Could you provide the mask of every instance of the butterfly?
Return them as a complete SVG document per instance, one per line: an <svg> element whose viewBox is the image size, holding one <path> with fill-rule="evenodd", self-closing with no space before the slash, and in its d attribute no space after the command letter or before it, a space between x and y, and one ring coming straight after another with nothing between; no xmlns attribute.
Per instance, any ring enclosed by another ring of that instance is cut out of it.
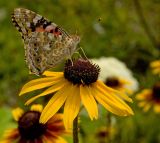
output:
<svg viewBox="0 0 160 143"><path fill-rule="evenodd" d="M16 8L13 13L12 16L12 21L14 25L21 34L23 41L24 41L25 57L26 62L31 73L38 75L41 75L44 71L54 67L58 64L62 62L65 58L71 58L71 56L78 50L77 46L80 41L80 37L77 35L70 35L64 30L52 22L40 15L30 10L22 8Z"/></svg>

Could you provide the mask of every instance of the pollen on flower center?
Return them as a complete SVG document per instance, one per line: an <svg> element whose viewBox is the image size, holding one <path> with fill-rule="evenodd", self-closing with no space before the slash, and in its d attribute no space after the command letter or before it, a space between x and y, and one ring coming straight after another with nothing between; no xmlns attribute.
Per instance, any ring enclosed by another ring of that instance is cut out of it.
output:
<svg viewBox="0 0 160 143"><path fill-rule="evenodd" d="M39 123L40 113L41 112L33 111L29 111L25 113L24 113L21 118L20 118L18 122L18 126L19 132L22 138L29 140L33 140L39 137L43 134L44 134L46 127L45 129L45 125Z"/></svg>
<svg viewBox="0 0 160 143"><path fill-rule="evenodd" d="M158 102L160 102L160 82L159 82L155 84L153 88L153 99Z"/></svg>
<svg viewBox="0 0 160 143"><path fill-rule="evenodd" d="M68 60L65 65L64 72L64 76L66 79L74 84L83 84L88 85L92 83L97 81L100 70L99 66L91 63L89 60L81 59L77 59L79 60L74 60L72 64L71 60Z"/></svg>
<svg viewBox="0 0 160 143"><path fill-rule="evenodd" d="M108 77L106 80L105 84L108 86L113 88L119 86L120 83L119 82L117 78L115 77Z"/></svg>

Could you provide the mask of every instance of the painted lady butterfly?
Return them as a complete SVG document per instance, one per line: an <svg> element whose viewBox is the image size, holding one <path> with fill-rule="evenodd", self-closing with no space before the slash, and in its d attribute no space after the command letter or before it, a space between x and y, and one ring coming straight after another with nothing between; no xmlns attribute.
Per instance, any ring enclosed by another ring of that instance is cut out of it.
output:
<svg viewBox="0 0 160 143"><path fill-rule="evenodd" d="M15 26L21 34L24 41L25 55L26 62L31 72L37 75L40 75L46 70L54 67L61 62L66 58L70 58L77 49L77 45L80 41L80 37L76 35L70 35L61 28L47 19L36 13L27 9L21 8L15 8L14 11L12 15L12 21Z"/></svg>

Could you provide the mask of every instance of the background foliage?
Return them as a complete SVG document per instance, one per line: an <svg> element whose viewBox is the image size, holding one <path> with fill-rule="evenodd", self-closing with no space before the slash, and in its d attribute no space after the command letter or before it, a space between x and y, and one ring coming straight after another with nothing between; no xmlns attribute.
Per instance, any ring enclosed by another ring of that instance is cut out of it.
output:
<svg viewBox="0 0 160 143"><path fill-rule="evenodd" d="M134 75L140 83L140 90L145 87L150 88L156 80L158 80L156 76L152 75L148 65L150 61L154 60L159 58L160 40L160 0L152 0L148 1L144 0L139 0L141 7L137 7L137 0L89 0L44 0L16 0L7 2L3 0L0 0L0 81L0 137L4 129L13 126L11 118L11 109L18 106L23 106L25 100L24 97L20 98L19 99L18 94L23 84L34 76L28 75L28 69L24 61L24 54L23 43L19 34L11 23L11 14L14 8L23 7L34 11L46 17L65 29L70 33L74 34L77 33L81 36L81 46L84 50L89 58L97 58L103 56L113 56L125 62L130 69L134 72ZM113 143L156 143L160 142L160 136L159 115L155 115L152 111L145 113L137 107L137 103L135 100L132 106L135 113L134 117L129 117L121 118L111 115L115 121L115 136L111 138ZM96 135L100 126L106 126L108 123L106 115L106 111L101 110L100 119L96 121L90 122L90 119L86 116L86 112L82 113L81 125L82 127L81 136L81 141L97 143L100 142ZM143 16L142 18L140 13L143 12ZM144 24L143 18L146 20ZM134 94L133 96L132 95L134 101Z"/></svg>

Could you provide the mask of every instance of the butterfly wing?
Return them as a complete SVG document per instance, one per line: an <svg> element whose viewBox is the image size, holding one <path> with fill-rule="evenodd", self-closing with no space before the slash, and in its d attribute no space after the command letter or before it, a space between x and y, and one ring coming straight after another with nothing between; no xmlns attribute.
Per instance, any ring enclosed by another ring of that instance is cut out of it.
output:
<svg viewBox="0 0 160 143"><path fill-rule="evenodd" d="M12 21L15 26L21 34L23 39L24 39L25 50L25 54L26 62L31 72L37 75L38 75L42 74L45 70L50 68L53 67L59 63L67 56L73 54L80 39L76 37L73 38L69 35L62 29L58 27L58 26L42 16L34 12L27 9L21 8L16 8L13 13L12 16Z"/></svg>
<svg viewBox="0 0 160 143"><path fill-rule="evenodd" d="M61 38L54 37L51 33L45 32L34 32L28 41L28 42L26 45L26 61L31 72L37 75L41 75L44 71L50 68L54 67L62 61L63 61L64 58L66 58L71 55L76 51L78 42L79 44L79 37L75 40L69 37L62 40Z"/></svg>
<svg viewBox="0 0 160 143"><path fill-rule="evenodd" d="M22 8L17 8L15 9L14 10L14 11L12 15L12 21L15 26L20 33L22 34L22 38L24 39L24 38L28 37L31 32L35 32L38 27L40 27L44 29L49 25L51 25L55 28L58 26L54 23L53 23L47 19L40 15L30 10Z"/></svg>

